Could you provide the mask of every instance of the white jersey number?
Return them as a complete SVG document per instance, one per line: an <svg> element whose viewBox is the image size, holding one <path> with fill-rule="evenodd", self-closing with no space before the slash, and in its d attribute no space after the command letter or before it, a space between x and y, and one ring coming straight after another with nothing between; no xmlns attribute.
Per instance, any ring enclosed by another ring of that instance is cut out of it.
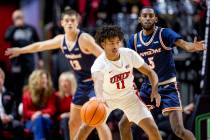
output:
<svg viewBox="0 0 210 140"><path fill-rule="evenodd" d="M155 68L155 63L154 65L153 57L149 57L148 59L150 68L153 69Z"/></svg>
<svg viewBox="0 0 210 140"><path fill-rule="evenodd" d="M70 63L73 69L76 70L81 70L81 66L78 60L70 60Z"/></svg>

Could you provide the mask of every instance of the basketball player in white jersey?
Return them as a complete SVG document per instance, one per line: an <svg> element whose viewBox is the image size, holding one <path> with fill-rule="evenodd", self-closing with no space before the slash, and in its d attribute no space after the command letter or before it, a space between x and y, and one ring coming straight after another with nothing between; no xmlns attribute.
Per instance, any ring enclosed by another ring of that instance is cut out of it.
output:
<svg viewBox="0 0 210 140"><path fill-rule="evenodd" d="M144 61L136 52L130 49L126 48L121 48L122 46L123 34L120 27L113 25L109 25L101 28L96 34L96 39L101 46L103 47L105 52L100 55L95 61L91 69L92 76L94 80L94 85L96 96L96 100L99 100L103 102L108 106L107 113L107 117L112 110L117 109L121 109L126 114L130 121L134 122L138 125L145 131L148 136L150 140L161 140L161 137L158 131L158 129L153 119L151 114L145 105L141 101L135 93L133 85L134 76L133 75L133 68L137 68L137 70L149 77L153 88L151 96L151 100L155 99L158 107L160 104L160 96L157 91L158 79L157 75L155 73ZM77 134L76 138L79 139L86 137L80 130Z"/></svg>

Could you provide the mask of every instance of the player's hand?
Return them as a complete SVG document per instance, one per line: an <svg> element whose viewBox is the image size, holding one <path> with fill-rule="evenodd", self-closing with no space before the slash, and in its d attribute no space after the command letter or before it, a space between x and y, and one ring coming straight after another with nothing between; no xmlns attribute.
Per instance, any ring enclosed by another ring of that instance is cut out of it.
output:
<svg viewBox="0 0 210 140"><path fill-rule="evenodd" d="M89 100L96 100L103 103L107 106L106 101L104 97L93 97Z"/></svg>
<svg viewBox="0 0 210 140"><path fill-rule="evenodd" d="M197 41L197 36L196 38L195 36L194 41L192 44L193 48L193 51L197 52L195 51L201 51L206 50L205 43L204 41Z"/></svg>
<svg viewBox="0 0 210 140"><path fill-rule="evenodd" d="M150 98L151 98L151 102L153 102L154 98L156 102L156 107L159 107L160 106L161 98L160 94L157 92L152 92Z"/></svg>
<svg viewBox="0 0 210 140"><path fill-rule="evenodd" d="M106 102L104 98L102 97L93 97L89 100L96 100L100 102L105 103Z"/></svg>
<svg viewBox="0 0 210 140"><path fill-rule="evenodd" d="M10 59L18 56L21 54L20 48L14 47L16 48L9 48L5 51L5 55L8 56L9 56Z"/></svg>
<svg viewBox="0 0 210 140"><path fill-rule="evenodd" d="M192 103L188 104L188 105L183 108L185 109L183 109L185 114L191 114L192 111L193 113L194 107L194 103Z"/></svg>

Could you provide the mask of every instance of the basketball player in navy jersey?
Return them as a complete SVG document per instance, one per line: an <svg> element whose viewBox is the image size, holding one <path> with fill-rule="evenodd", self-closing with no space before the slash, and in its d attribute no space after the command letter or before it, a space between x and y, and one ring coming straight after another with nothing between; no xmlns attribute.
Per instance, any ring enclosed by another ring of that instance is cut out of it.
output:
<svg viewBox="0 0 210 140"><path fill-rule="evenodd" d="M150 7L145 7L140 11L139 21L142 26L142 30L130 37L128 47L136 51L141 56L142 56L146 63L157 73L159 80L159 85L158 90L161 96L161 104L159 108L162 110L163 115L168 115L173 132L180 138L184 140L194 140L195 138L192 132L184 128L183 123L182 114L182 110L179 92L178 92L177 88L177 84L175 66L172 49L175 45L189 52L195 52L205 50L204 44L203 40L199 42L195 39L193 43L184 41L181 36L172 30L168 28L162 28L155 25L157 22L157 18L154 9ZM150 102L151 85L147 78L145 78L141 87L140 92L140 97L145 103L151 107L154 107L154 102ZM124 115L119 123L120 130L122 139L131 139L131 132L128 119Z"/></svg>
<svg viewBox="0 0 210 140"><path fill-rule="evenodd" d="M81 124L80 112L81 106L91 98L95 96L93 82L91 78L91 74L90 69L96 57L100 55L103 51L100 46L98 46L92 36L86 33L85 33L78 29L79 17L78 13L73 10L68 10L62 15L61 24L65 31L65 35L59 35L52 39L46 41L40 42L35 43L22 48L8 48L5 53L7 55L11 58L15 57L22 54L31 53L49 50L61 48L65 56L69 61L72 67L77 78L78 85L77 90L73 98L69 117L70 119L69 123L70 135L71 140L73 139ZM99 134L100 139L104 140L105 139L111 139L111 132L107 125L104 124L96 128ZM93 128L87 126L87 131L83 132L89 134Z"/></svg>

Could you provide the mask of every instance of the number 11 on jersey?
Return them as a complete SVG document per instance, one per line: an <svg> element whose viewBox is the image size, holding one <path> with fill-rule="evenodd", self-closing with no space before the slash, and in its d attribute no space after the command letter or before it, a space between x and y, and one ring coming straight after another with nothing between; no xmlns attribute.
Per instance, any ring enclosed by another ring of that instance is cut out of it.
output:
<svg viewBox="0 0 210 140"><path fill-rule="evenodd" d="M119 81L116 83L117 87L117 89L124 89L125 87L124 80L120 80L122 81Z"/></svg>

